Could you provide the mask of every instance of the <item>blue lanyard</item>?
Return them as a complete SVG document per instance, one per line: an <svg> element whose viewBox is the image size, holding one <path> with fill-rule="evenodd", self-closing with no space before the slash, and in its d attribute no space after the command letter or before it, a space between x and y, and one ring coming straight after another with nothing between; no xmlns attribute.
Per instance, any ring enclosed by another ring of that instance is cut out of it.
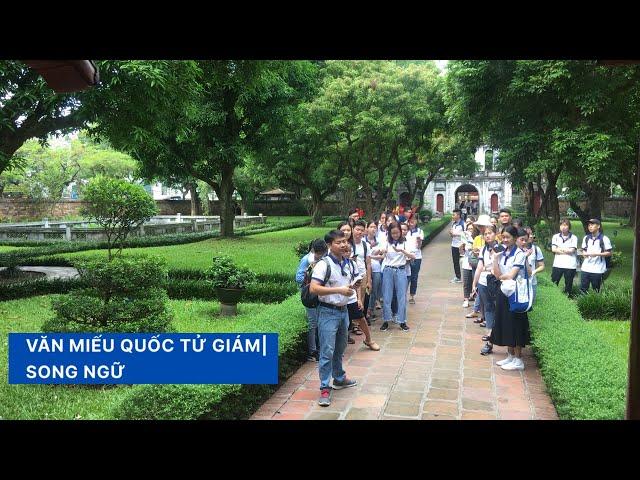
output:
<svg viewBox="0 0 640 480"><path fill-rule="evenodd" d="M562 240L564 245L564 243L568 240L571 239L572 235L572 234L570 231L569 234L567 238L566 239L561 235L563 234L559 234L559 236Z"/></svg>
<svg viewBox="0 0 640 480"><path fill-rule="evenodd" d="M599 233L597 237L593 238L593 236L592 236L589 238L587 238L587 247L588 245L589 240L592 240L594 246L597 240L598 241L602 239L602 233Z"/></svg>
<svg viewBox="0 0 640 480"><path fill-rule="evenodd" d="M514 246L511 251L509 255L507 256L505 256L504 263L502 263L506 266L509 259L510 258L515 255L516 249L517 251L517 246L514 245Z"/></svg>

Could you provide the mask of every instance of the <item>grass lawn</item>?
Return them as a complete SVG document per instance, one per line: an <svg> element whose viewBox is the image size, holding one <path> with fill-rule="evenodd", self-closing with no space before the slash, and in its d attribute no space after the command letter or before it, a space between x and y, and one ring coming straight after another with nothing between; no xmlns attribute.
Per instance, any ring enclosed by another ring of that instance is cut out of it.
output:
<svg viewBox="0 0 640 480"><path fill-rule="evenodd" d="M557 323L555 327L551 325L558 317L565 318L559 312L575 303L553 292L556 301L548 302L539 295L540 300L538 307L543 307L544 311L531 313L533 332L539 332L538 342L543 375L546 385L555 396L554 401L560 402L558 411L562 418L604 418L608 419L623 418L629 350L630 325L629 321L599 319L585 320L572 310L568 315L577 317L579 321L568 321L566 325ZM628 227L621 227L619 222L603 222L604 232L614 244L614 251L622 252L622 262L613 269L602 291L631 283L633 248L633 230ZM554 255L544 249L546 269L540 276L550 281ZM580 222L575 222L574 229L579 235L579 247L584 237ZM574 288L580 286L580 272L574 278ZM554 290L563 288L565 280L561 280L559 287L551 286ZM564 345L556 345L562 338L566 338ZM574 351L565 358L566 352ZM569 359L573 356L573 366ZM602 373L603 369L610 371Z"/></svg>
<svg viewBox="0 0 640 480"><path fill-rule="evenodd" d="M50 305L51 296L41 296L25 299L0 302L0 388L0 419L106 419L111 408L117 405L132 387L126 386L109 387L99 386L92 387L69 385L8 385L8 332L39 332L45 319L53 314ZM218 302L171 300L170 305L175 317L173 325L179 332L223 332L232 331L241 323L247 323L266 307L261 304L238 304L239 315L233 319L215 318L219 310Z"/></svg>
<svg viewBox="0 0 640 480"><path fill-rule="evenodd" d="M299 260L294 250L295 245L302 241L309 241L323 236L332 228L329 226L316 228L306 227L228 239L215 238L189 244L131 249L124 249L123 254L145 254L158 255L166 260L170 269L196 269L203 270L211 266L212 256L223 254L231 256L239 265L245 264L256 273L289 273L293 276ZM106 250L90 250L86 251L64 254L64 258L73 259L90 257L106 256ZM331 226L336 226L334 221Z"/></svg>

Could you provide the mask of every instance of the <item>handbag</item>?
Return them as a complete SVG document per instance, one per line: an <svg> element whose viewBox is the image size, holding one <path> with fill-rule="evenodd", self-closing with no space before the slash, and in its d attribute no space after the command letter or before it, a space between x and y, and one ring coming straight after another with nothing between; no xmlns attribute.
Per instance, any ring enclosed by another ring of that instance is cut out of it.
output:
<svg viewBox="0 0 640 480"><path fill-rule="evenodd" d="M476 254L472 252L469 256L468 259L469 264L473 270L474 269L477 268L478 264L479 258Z"/></svg>
<svg viewBox="0 0 640 480"><path fill-rule="evenodd" d="M501 287L502 291L508 298L510 311L516 313L523 313L531 310L533 299L533 294L532 279L528 274L525 262L525 277L521 278L520 276L516 277L516 280L504 280ZM506 292L512 292L509 296Z"/></svg>

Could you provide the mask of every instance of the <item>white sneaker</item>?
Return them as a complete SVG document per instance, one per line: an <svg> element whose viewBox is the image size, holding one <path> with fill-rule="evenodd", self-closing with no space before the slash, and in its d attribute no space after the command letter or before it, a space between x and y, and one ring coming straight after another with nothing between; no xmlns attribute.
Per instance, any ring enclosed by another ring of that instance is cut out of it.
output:
<svg viewBox="0 0 640 480"><path fill-rule="evenodd" d="M450 283L457 283L458 281L457 277L453 277L450 281Z"/></svg>
<svg viewBox="0 0 640 480"><path fill-rule="evenodd" d="M469 301L467 300L465 300L462 305L464 309L465 308L468 308L469 306Z"/></svg>
<svg viewBox="0 0 640 480"><path fill-rule="evenodd" d="M502 369L507 370L524 370L524 362L519 358L515 357L513 361L510 363L501 366Z"/></svg>
<svg viewBox="0 0 640 480"><path fill-rule="evenodd" d="M512 362L514 360L515 356L508 354L508 357L502 360L496 362L496 365L503 366L507 364Z"/></svg>
<svg viewBox="0 0 640 480"><path fill-rule="evenodd" d="M463 283L463 280L461 279L456 279L454 283L459 283L457 284Z"/></svg>

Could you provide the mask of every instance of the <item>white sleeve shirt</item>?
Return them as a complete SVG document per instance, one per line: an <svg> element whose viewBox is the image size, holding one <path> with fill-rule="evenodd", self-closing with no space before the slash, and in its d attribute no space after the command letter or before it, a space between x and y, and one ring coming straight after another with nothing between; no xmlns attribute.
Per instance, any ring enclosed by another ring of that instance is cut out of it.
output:
<svg viewBox="0 0 640 480"><path fill-rule="evenodd" d="M577 255L575 250L573 254L555 254L554 257L553 267L567 269L577 269ZM570 232L569 237L564 237L559 233L553 236L552 241L552 245L561 248L573 248L577 250L578 244L578 237Z"/></svg>
<svg viewBox="0 0 640 480"><path fill-rule="evenodd" d="M590 273L602 274L606 272L606 261L604 256L597 256L595 257L584 257L581 269L585 272ZM587 253L601 253L602 251L599 236L593 239L592 235L587 235L583 240L582 244L581 244ZM611 250L613 248L609 238L606 236L602 235L602 239L604 244L604 251Z"/></svg>

